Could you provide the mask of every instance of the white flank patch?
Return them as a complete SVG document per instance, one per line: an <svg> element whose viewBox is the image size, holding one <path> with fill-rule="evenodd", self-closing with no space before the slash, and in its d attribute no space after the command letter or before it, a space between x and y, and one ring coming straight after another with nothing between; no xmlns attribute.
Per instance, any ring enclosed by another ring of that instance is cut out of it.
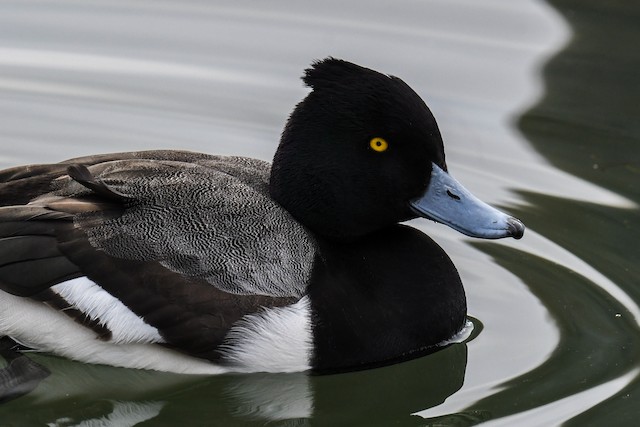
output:
<svg viewBox="0 0 640 427"><path fill-rule="evenodd" d="M33 348L83 362L109 365L129 368L146 369L189 374L218 374L231 371L230 370L201 359L194 358L163 347L157 344L139 343L119 344L97 340L95 332L79 324L64 314L42 303L0 291L0 336L7 335Z"/></svg>
<svg viewBox="0 0 640 427"><path fill-rule="evenodd" d="M112 333L111 343L160 343L164 341L157 329L144 321L119 300L86 277L80 277L52 286L51 289L62 297L71 305L109 329Z"/></svg>
<svg viewBox="0 0 640 427"><path fill-rule="evenodd" d="M310 360L312 352L312 345L309 300L306 295L298 302L290 306L265 309L255 314L246 315L233 326L227 336L221 349L225 359L231 363L233 371L250 372L298 372L310 369Z"/></svg>

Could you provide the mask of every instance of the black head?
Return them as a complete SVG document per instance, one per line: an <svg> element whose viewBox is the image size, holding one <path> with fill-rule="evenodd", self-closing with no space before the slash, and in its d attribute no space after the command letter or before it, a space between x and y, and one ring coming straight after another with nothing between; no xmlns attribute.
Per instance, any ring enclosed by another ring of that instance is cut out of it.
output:
<svg viewBox="0 0 640 427"><path fill-rule="evenodd" d="M317 62L304 73L303 81L314 90L293 110L284 130L279 147L275 155L270 180L270 195L299 221L317 234L334 239L348 239L360 236L415 216L409 206L409 201L423 193L428 185L432 162L446 170L442 139L434 117L422 99L403 80L338 59L328 58Z"/></svg>

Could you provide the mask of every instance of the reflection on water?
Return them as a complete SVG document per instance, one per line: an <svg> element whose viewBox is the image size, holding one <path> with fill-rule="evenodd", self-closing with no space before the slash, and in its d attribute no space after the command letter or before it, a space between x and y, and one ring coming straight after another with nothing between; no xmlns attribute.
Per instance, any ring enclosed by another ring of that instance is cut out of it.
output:
<svg viewBox="0 0 640 427"><path fill-rule="evenodd" d="M571 24L576 34L571 44L546 65L544 75L548 90L543 99L520 119L519 126L538 151L560 168L640 203L640 127L637 117L640 88L637 71L640 61L637 43L640 36L637 19L640 15L640 6L633 2L604 3L595 1L582 2L579 9L563 0L550 0L551 4L559 10ZM634 319L604 294L600 299L601 309L582 312L581 324L592 323L586 330L569 329L564 332L566 344L557 351L577 352L568 363L583 367L582 372L575 371L569 379L579 383L578 390L619 377L626 380L608 391L569 421L569 425L577 426L610 424L625 426L637 423L637 410L640 379L637 375L640 346L637 314ZM530 194L525 196L539 207L531 219L539 230L559 245L582 259L608 278L631 297L637 306L640 302L640 289L637 285L640 274L640 228L640 210L584 204L549 197L542 194ZM593 292L593 288L584 286L576 290L582 296L579 307L571 307L571 313L580 313L587 295ZM584 341L582 346L575 345L576 336ZM541 219L546 216L554 218L552 223Z"/></svg>
<svg viewBox="0 0 640 427"><path fill-rule="evenodd" d="M638 326L640 294L637 281L640 274L639 229L633 226L639 223L640 128L636 119L640 87L636 73L640 60L636 45L640 31L631 16L638 17L640 7L633 4L605 4L594 1L583 2L578 9L564 1L550 1L567 17L577 33L573 41L546 65L544 74L547 91L541 101L524 114L519 121L520 128L539 152L562 169L623 195L636 204L624 209L554 197L543 193L521 192L528 206L512 210L532 228L595 271L585 276L556 263L526 254L482 243L474 245L494 257L497 262L517 274L543 303L560 331L560 342L546 361L534 369L502 384L503 390L470 405L465 411L489 410L497 421L491 425L552 424L567 420L567 425L634 425L637 421L637 393L639 389L640 330Z"/></svg>
<svg viewBox="0 0 640 427"><path fill-rule="evenodd" d="M418 360L369 371L323 377L297 375L256 375L203 378L84 365L42 355L14 359L5 384L26 373L33 379L19 393L35 390L0 406L0 425L71 425L83 422L104 425L180 425L186 418L197 424L215 420L221 425L473 425L485 421L497 425L630 425L636 421L640 380L636 378L640 348L638 333L640 258L639 123L637 119L639 52L636 48L640 7L628 2L550 0L550 5L534 0L514 2L474 1L355 1L239 3L218 6L212 2L32 1L19 0L0 2L0 167L59 160L93 153L159 148L174 148L271 159L288 112L306 94L298 76L312 59L333 55L401 76L427 100L442 127L451 173L480 197L524 219L530 233L516 243L475 243L447 229L422 221L411 222L441 243L457 265L466 288L470 312L486 326L476 339Z"/></svg>
<svg viewBox="0 0 640 427"><path fill-rule="evenodd" d="M195 408L198 420L216 420L217 425L233 425L235 421L245 425L307 425L307 421L313 417L315 425L357 425L361 423L379 423L385 425L400 422L404 425L423 425L422 418L411 415L418 411L441 403L463 385L467 354L466 344L453 344L432 356L375 370L328 376L309 376L303 373L280 374L225 375L214 377L202 377L133 370L82 364L51 357L34 356L33 366L52 373L31 393L9 404L0 406L0 425L75 425L82 421L109 420L114 425L130 425L153 418L155 424L180 425L181 420L193 419Z"/></svg>
<svg viewBox="0 0 640 427"><path fill-rule="evenodd" d="M640 340L630 338L640 336L637 320L615 299L585 278L561 266L522 252L515 256L510 249L478 244L482 249L490 254L501 264L510 269L515 269L531 290L544 304L560 331L560 341L554 351L543 364L528 372L503 384L505 389L473 404L469 409L473 411L481 410L490 411L495 419L545 405L623 376L631 370L640 358ZM561 411L555 416L562 417L585 404L584 397L579 397L573 405L565 405L565 414ZM613 390L603 390L608 397L623 387L624 383ZM513 421L505 420L507 426Z"/></svg>
<svg viewBox="0 0 640 427"><path fill-rule="evenodd" d="M0 360L7 364L0 369L0 404L11 400L16 399L31 392L46 378L50 375L50 371L21 353L13 350L14 342L6 337L0 337Z"/></svg>

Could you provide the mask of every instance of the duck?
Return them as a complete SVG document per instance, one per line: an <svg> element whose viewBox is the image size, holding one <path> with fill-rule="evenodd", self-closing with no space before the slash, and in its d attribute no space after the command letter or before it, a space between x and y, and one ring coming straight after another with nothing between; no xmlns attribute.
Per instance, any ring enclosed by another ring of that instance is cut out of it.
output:
<svg viewBox="0 0 640 427"><path fill-rule="evenodd" d="M295 107L284 128L272 164L256 159L172 150L141 151L93 155L55 163L15 167L0 171L0 334L23 347L81 362L189 374L219 374L233 372L295 372L324 373L347 372L395 363L438 351L467 325L467 310L464 288L454 264L442 248L427 235L403 222L420 217L439 222L467 235L484 239L521 238L525 229L521 221L478 200L448 173L441 134L434 116L420 96L401 79L340 59L330 57L313 62L301 78L310 91Z"/></svg>

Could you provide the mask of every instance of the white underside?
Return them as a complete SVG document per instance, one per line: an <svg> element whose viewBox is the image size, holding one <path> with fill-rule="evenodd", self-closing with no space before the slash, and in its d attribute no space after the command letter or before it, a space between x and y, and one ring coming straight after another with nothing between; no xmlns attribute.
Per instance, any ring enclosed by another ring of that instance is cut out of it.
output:
<svg viewBox="0 0 640 427"><path fill-rule="evenodd" d="M139 343L118 344L100 340L93 331L80 325L67 316L43 304L26 298L18 297L0 291L0 335L7 335L28 346L44 352L48 352L83 362L131 368L146 369L192 374L216 374L228 372L226 368L167 349L157 344Z"/></svg>
<svg viewBox="0 0 640 427"><path fill-rule="evenodd" d="M311 335L308 297L291 306L267 309L244 317L233 326L225 341L223 352L228 365L221 366L202 359L194 358L159 345L163 340L157 329L148 324L119 301L87 278L78 278L51 288L73 306L108 328L112 333L112 338L107 341L99 339L94 331L78 323L66 315L42 303L0 291L0 336L7 335L29 347L83 362L131 368L155 370L191 374L218 374L228 372L291 372L308 370L311 351Z"/></svg>

